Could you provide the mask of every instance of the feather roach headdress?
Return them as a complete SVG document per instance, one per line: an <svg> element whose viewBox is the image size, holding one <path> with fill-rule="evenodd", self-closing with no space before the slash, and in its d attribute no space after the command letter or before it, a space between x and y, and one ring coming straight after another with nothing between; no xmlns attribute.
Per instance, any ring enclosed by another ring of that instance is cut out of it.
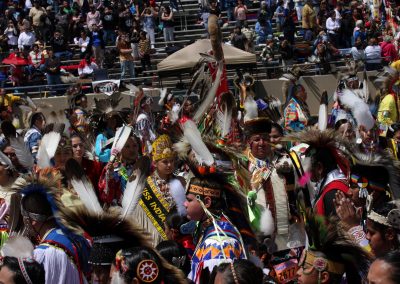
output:
<svg viewBox="0 0 400 284"><path fill-rule="evenodd" d="M323 216L315 215L308 211L307 216L306 230L308 237L309 247L304 251L299 263L302 268L305 265L313 266L318 272L328 271L332 279L331 283L340 283L344 273L346 273L346 278L348 283L363 283L365 282L371 260L367 252L352 240L349 237L347 233L342 228L338 222L332 219L325 219Z"/></svg>
<svg viewBox="0 0 400 284"><path fill-rule="evenodd" d="M333 130L329 130L321 131L313 129L308 130L293 134L287 137L288 140L307 144L309 146L305 152L305 156L312 158L316 156L323 155L331 155L331 161L337 165L345 176L348 176L350 171L350 166L349 162L347 158L344 154L339 148L340 144L336 134Z"/></svg>

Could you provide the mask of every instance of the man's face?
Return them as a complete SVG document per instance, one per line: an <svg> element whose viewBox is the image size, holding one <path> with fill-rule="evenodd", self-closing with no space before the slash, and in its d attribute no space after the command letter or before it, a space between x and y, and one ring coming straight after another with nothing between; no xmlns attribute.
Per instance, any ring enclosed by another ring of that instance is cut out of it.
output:
<svg viewBox="0 0 400 284"><path fill-rule="evenodd" d="M253 156L257 158L258 159L263 160L267 158L271 151L271 148L269 144L270 139L269 134L265 133L264 134L260 134L252 135L249 140L250 149Z"/></svg>

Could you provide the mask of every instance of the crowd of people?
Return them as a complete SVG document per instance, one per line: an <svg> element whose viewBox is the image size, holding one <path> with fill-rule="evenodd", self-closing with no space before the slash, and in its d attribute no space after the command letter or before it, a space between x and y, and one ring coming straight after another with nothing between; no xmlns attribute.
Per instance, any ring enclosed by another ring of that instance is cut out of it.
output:
<svg viewBox="0 0 400 284"><path fill-rule="evenodd" d="M181 8L175 0L161 7L154 1L81 1L38 1L16 1L0 5L0 26L2 58L8 58L12 64L2 70L0 79L3 85L11 81L13 86L39 84L46 78L48 85L67 83L84 78L92 78L94 70L113 67L118 55L121 68L121 78L128 77L132 79L142 72L152 70L151 54L156 52L155 45L156 35L162 35L166 53L170 54L182 47L174 42L175 27L181 19L173 15ZM399 12L397 1L295 1L291 0L267 1L236 1L231 0L213 1L200 1L199 22L203 23L206 30L209 14L217 15L220 27L227 28L234 21L232 32L225 40L237 48L258 54L260 59L267 68L267 78L275 77L283 67L305 61L317 64L321 73L327 73L336 69L330 64L347 56L363 63L366 70L378 70L399 58L398 41L400 34L398 30ZM73 58L82 60L79 64L67 62ZM256 17L256 25L251 24Z"/></svg>
<svg viewBox="0 0 400 284"><path fill-rule="evenodd" d="M346 71L340 74L334 93L322 92L318 110L308 106L307 87L300 80L310 64L289 66L281 78L284 102L268 95L262 97L253 90L254 79L249 73L238 74L233 83L235 91L229 89L220 33L223 24L218 14L208 13L207 30L212 44L210 54L202 54L185 96L175 96L173 90L161 89L156 102L154 94L131 84L122 85L106 96L96 96L93 103L80 84L69 87L64 97L67 108L60 110L45 98L34 101L26 95L17 96L0 88L0 283L36 284L77 283L172 283L246 284L251 283L301 283L305 284L336 283L400 283L400 120L398 89L400 78L400 59L391 58L383 72L374 77L359 77L360 65L379 67L383 62L349 60ZM80 47L85 64L79 65L80 73L101 66L102 42L116 41L123 74L135 75L130 34L121 32L116 39L97 24L102 17L97 6L88 6L87 19L89 32L80 29L81 42L90 42ZM62 56L70 57L69 50L59 50L50 48L44 65L49 81L57 82L56 70ZM248 3L239 1L238 7L226 5L230 15L249 32L245 17ZM145 32L137 26L131 26L140 38L138 49L152 50L152 30L145 24ZM340 15L340 9L329 20L328 40L346 45L334 26ZM309 2L303 8L300 1L291 9L309 25L306 15L316 13ZM142 10L135 5L126 7L130 19L137 11L144 19L151 17L155 10L152 5ZM284 29L287 10L285 3L277 2L278 29ZM304 37L312 39L318 36L313 25L304 29ZM26 23L44 37L49 25L37 26ZM57 29L54 34L57 41L72 34ZM38 54L39 46L31 50L22 45L21 54L28 52ZM30 12L47 11L37 2ZM388 10L370 10L387 17ZM168 18L174 11L165 9L162 16ZM273 53L273 39L265 46ZM129 96L130 105L123 105L124 96ZM107 12L111 5L97 3ZM73 9L66 1L62 11ZM165 25L165 37L173 36ZM376 93L367 86L371 83L378 89ZM34 32L26 30L26 39ZM148 67L148 57L141 63ZM243 49L253 48L246 42ZM242 32L241 26L236 26L236 32Z"/></svg>

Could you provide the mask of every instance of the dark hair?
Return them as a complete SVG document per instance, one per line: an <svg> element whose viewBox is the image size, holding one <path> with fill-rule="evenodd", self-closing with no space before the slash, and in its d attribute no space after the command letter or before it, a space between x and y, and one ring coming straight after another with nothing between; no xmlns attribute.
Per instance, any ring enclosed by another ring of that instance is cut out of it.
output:
<svg viewBox="0 0 400 284"><path fill-rule="evenodd" d="M221 191L221 197L219 198L212 198L211 201L212 201L210 210L216 209L220 210L224 210L223 206L224 202L221 202L223 198L222 194L223 192L223 184L224 184L222 180L219 180L220 177L217 175L212 175L202 178L198 178L196 177L191 179L190 184L191 185L196 185L205 188L209 188ZM200 196L201 199L205 198L203 197L205 196Z"/></svg>
<svg viewBox="0 0 400 284"><path fill-rule="evenodd" d="M47 216L49 217L53 215L52 208L45 195L41 193L37 192L33 192L32 194L26 195L22 198L21 204L24 210L28 211L28 212L42 215Z"/></svg>
<svg viewBox="0 0 400 284"><path fill-rule="evenodd" d="M277 130L282 137L284 135L284 131L282 127L277 123L276 122L272 122L271 125L271 129L273 128L277 129Z"/></svg>
<svg viewBox="0 0 400 284"><path fill-rule="evenodd" d="M345 124L350 123L349 120L345 119L341 119L337 121L334 126L335 130L338 130L341 126Z"/></svg>
<svg viewBox="0 0 400 284"><path fill-rule="evenodd" d="M212 277L214 280L217 272L223 274L224 282L226 284L234 284L263 283L263 273L261 269L255 265L250 261L245 259L238 259L233 262L233 264L229 263L221 263L213 273Z"/></svg>
<svg viewBox="0 0 400 284"><path fill-rule="evenodd" d="M381 257L378 257L377 260L381 260L385 262L391 266L391 272L389 277L393 283L400 283L400 250L395 250L388 253Z"/></svg>
<svg viewBox="0 0 400 284"><path fill-rule="evenodd" d="M6 120L2 122L0 128L6 138L15 138L16 136L16 129L12 123L13 122L9 121Z"/></svg>
<svg viewBox="0 0 400 284"><path fill-rule="evenodd" d="M172 229L180 230L181 225L185 224L188 220L183 216L179 214L179 213L175 211L170 211L172 212L169 212L166 218L166 223L169 228Z"/></svg>
<svg viewBox="0 0 400 284"><path fill-rule="evenodd" d="M182 271L185 275L189 274L191 269L190 260L186 250L183 245L175 241L167 240L168 241L163 241L159 243L156 247L156 249L164 259Z"/></svg>
<svg viewBox="0 0 400 284"><path fill-rule="evenodd" d="M397 207L394 203L386 202L382 203L378 206L373 208L372 210L378 214L382 216L387 217L390 211L397 208ZM381 234L382 238L386 239L385 236L386 231L389 227L387 226L374 221L375 220L369 219L372 223L372 227ZM396 248L399 248L399 240L396 238L394 238L394 241ZM400 232L397 229L390 227L392 229L396 232L394 233L397 234Z"/></svg>
<svg viewBox="0 0 400 284"><path fill-rule="evenodd" d="M162 283L169 284L182 283L183 279L181 274L175 269L167 263L153 250L149 248L145 247L135 247L127 249L123 249L121 253L127 268L124 272L120 271L121 276L127 283L131 283L134 278L139 278L137 274L138 267L140 263L144 260L151 260L155 262L158 266L159 272L156 278L151 283L157 284Z"/></svg>
<svg viewBox="0 0 400 284"><path fill-rule="evenodd" d="M45 284L45 271L42 265L35 261L34 260L30 261L24 260L23 263L26 271L29 277L33 284ZM27 282L22 274L20 266L16 257L5 256L1 267L6 267L11 270L14 274L13 279L14 283L21 284L26 284Z"/></svg>
<svg viewBox="0 0 400 284"><path fill-rule="evenodd" d="M34 113L31 118L30 128L31 127L35 124L35 122L40 119L45 119L45 117L42 112L36 112L38 113Z"/></svg>

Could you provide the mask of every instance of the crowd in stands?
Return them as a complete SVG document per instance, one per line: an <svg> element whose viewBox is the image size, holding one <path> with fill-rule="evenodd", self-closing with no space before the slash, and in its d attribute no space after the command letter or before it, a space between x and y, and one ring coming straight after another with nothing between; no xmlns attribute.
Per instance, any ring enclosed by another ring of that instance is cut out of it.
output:
<svg viewBox="0 0 400 284"><path fill-rule="evenodd" d="M161 7L154 1L63 1L23 0L6 2L0 7L0 44L2 59L9 58L17 64L3 66L0 75L1 84L12 82L13 86L28 85L40 82L46 77L49 85L70 81L77 78L91 78L94 69L113 67L118 53L121 69L121 78L144 75L143 71L154 69L150 55L156 52L155 43L157 35L162 35L166 49L176 50L181 47L173 44L175 27L181 19L173 15L182 9L175 0ZM399 12L395 1L383 1L378 8L367 1L297 1L289 0L269 1L229 0L213 1L199 1L199 21L207 29L208 15L213 14L218 16L220 26L232 32L225 40L237 48L258 54L260 60L267 68L268 79L276 76L275 71L298 62L311 62L319 65L321 74L332 71L330 63L348 56L364 63L366 70L378 70L398 58L398 41L400 37L398 30ZM111 53L106 46L116 47L117 53ZM78 63L71 63L70 59L82 60ZM53 54L49 57L49 49L53 49Z"/></svg>

